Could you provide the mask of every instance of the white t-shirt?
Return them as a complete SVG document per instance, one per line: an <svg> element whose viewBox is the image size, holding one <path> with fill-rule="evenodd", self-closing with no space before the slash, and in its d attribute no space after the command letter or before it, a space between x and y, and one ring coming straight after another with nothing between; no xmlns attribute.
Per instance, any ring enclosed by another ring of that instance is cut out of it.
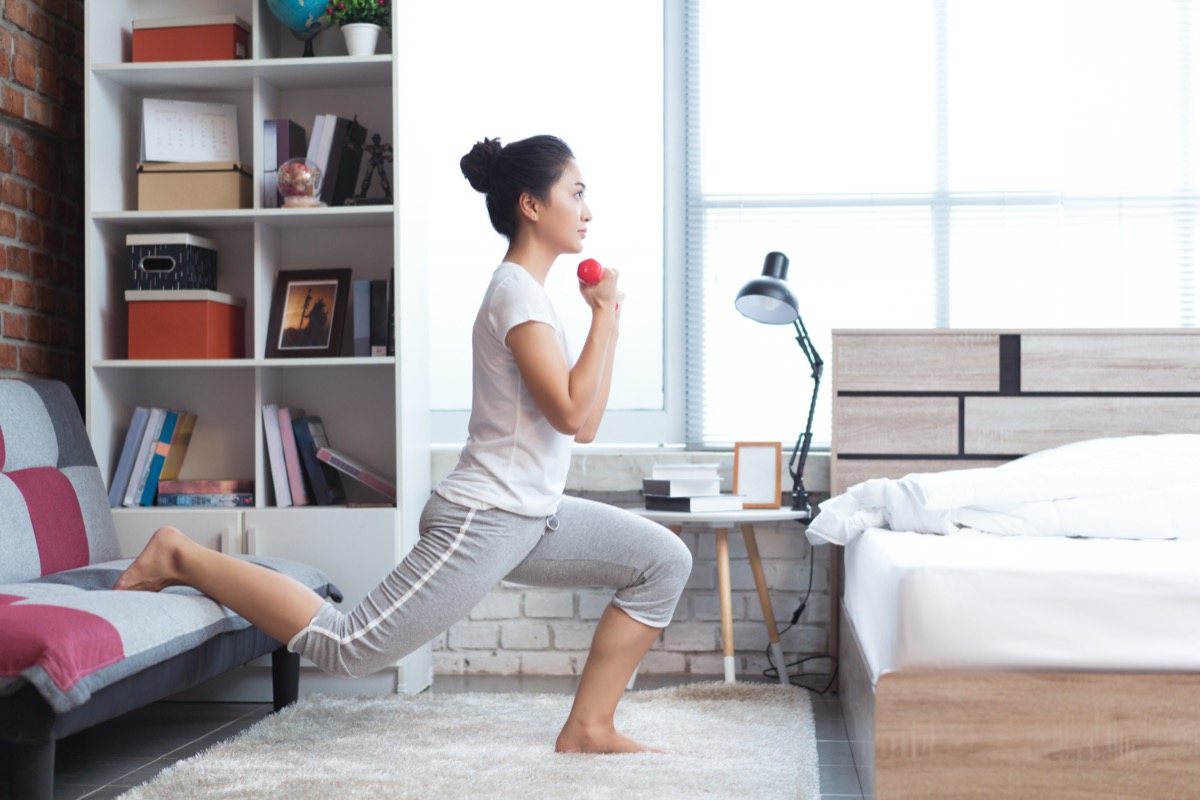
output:
<svg viewBox="0 0 1200 800"><path fill-rule="evenodd" d="M532 321L548 324L554 329L566 359L567 350L563 327L543 286L518 264L505 261L495 270L473 326L473 390L467 442L453 471L438 484L436 491L450 501L475 509L497 508L525 516L548 516L557 510L570 462L573 437L556 431L538 409L505 342L507 334L518 325Z"/></svg>

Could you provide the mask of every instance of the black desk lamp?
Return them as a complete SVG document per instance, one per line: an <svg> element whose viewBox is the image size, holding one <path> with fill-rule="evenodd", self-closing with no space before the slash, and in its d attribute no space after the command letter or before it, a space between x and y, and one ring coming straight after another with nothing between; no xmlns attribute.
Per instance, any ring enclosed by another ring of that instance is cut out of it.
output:
<svg viewBox="0 0 1200 800"><path fill-rule="evenodd" d="M823 372L823 362L817 353L800 317L798 303L786 280L789 263L787 256L779 252L769 252L765 259L762 276L751 280L739 292L735 300L736 309L747 317L761 323L779 325L793 324L797 333L796 339L812 370L813 388L805 429L796 442L789 464L789 471L793 479L792 510L807 512L811 519L812 510L808 494L803 485L803 473L811 441L811 432L821 377Z"/></svg>

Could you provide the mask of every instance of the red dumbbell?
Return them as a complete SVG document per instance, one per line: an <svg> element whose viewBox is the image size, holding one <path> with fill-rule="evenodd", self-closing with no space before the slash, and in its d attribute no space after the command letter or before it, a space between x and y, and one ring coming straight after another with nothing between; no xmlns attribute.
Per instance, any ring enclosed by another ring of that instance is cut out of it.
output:
<svg viewBox="0 0 1200 800"><path fill-rule="evenodd" d="M581 262L578 267L577 274L580 281L586 285L591 286L597 285L603 278L604 274L604 269L600 263L594 259L589 258Z"/></svg>

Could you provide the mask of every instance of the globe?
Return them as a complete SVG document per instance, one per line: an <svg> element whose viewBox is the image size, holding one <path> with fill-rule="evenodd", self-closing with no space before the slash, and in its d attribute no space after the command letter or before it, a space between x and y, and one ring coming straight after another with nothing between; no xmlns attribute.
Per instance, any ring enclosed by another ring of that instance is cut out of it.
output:
<svg viewBox="0 0 1200 800"><path fill-rule="evenodd" d="M312 40L320 31L331 26L332 22L326 11L327 0L268 0L268 7L272 14L299 39L305 41L304 56L313 56Z"/></svg>

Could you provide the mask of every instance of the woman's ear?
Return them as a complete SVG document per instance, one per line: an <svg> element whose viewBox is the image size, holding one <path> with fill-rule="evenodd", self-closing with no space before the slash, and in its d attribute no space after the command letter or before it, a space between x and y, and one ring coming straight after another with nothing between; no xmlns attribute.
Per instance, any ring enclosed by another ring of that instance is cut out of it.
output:
<svg viewBox="0 0 1200 800"><path fill-rule="evenodd" d="M518 207L522 215L531 222L537 222L541 205L541 201L528 192L523 192L518 199Z"/></svg>

